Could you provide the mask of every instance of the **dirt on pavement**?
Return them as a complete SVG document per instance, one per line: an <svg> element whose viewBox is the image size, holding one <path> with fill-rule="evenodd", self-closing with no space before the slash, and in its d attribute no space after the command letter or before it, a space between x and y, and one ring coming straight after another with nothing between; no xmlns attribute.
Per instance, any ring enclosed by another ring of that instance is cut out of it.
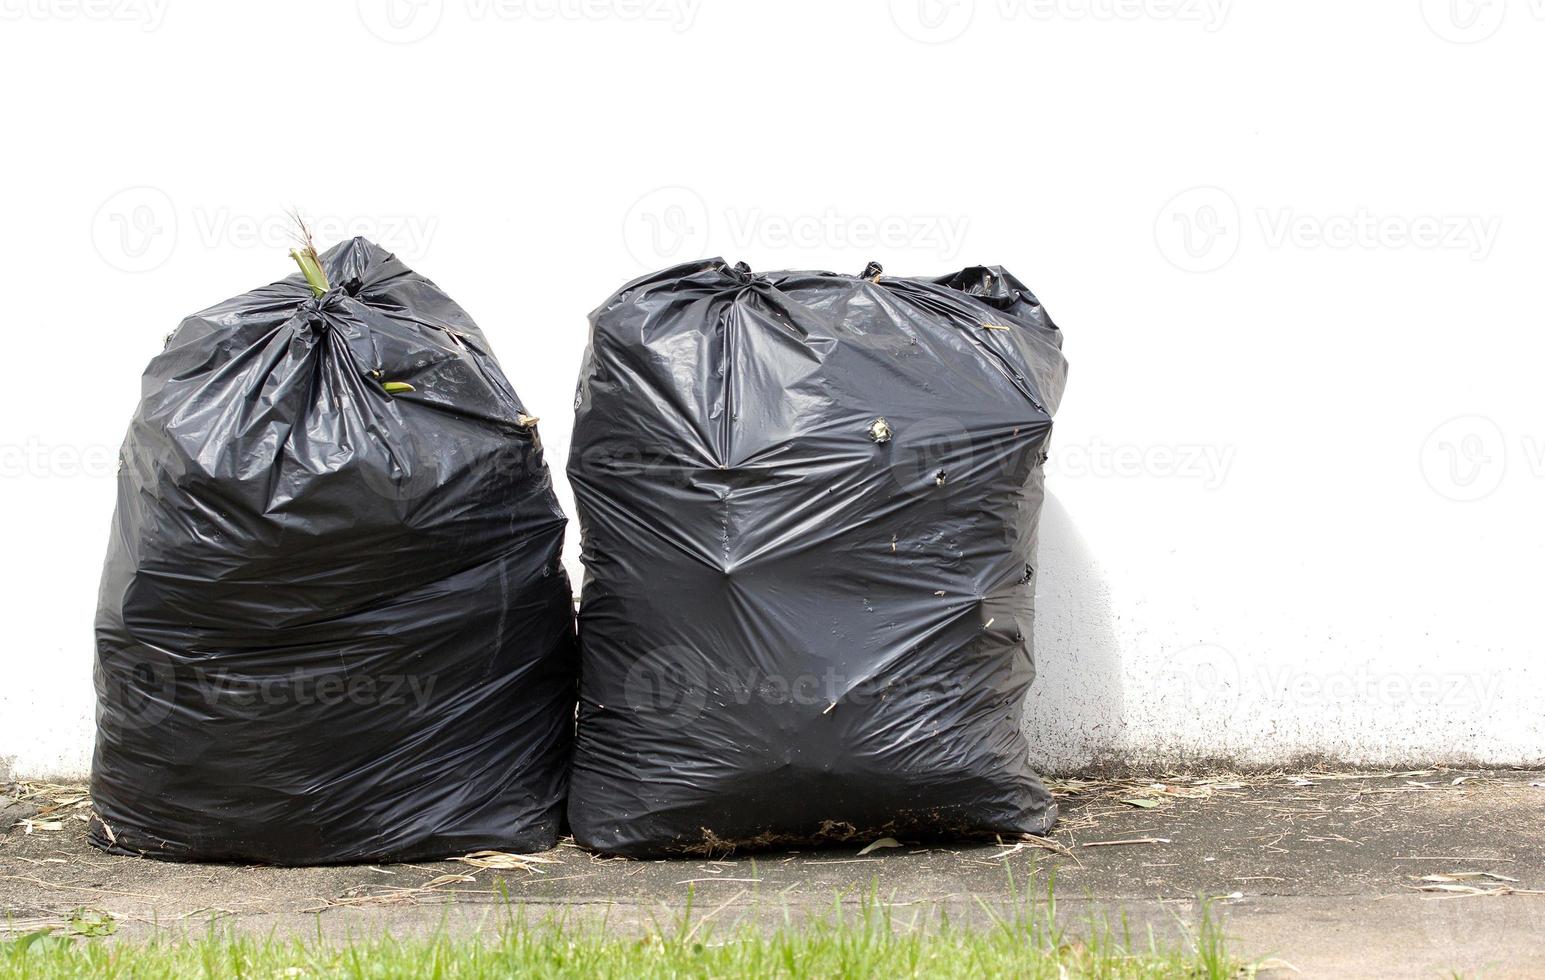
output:
<svg viewBox="0 0 1545 980"><path fill-rule="evenodd" d="M850 906L878 898L905 924L990 921L992 910L1043 898L1054 877L1059 922L1076 932L1094 918L1184 942L1206 903L1240 956L1275 959L1282 976L1545 976L1545 772L1425 769L1412 771L1091 776L1050 781L1062 807L1062 821L1049 838L956 846L900 840L816 850L790 849L662 861L633 861L592 855L569 842L538 856L497 855L428 864L286 869L172 863L106 856L85 843L89 799L81 787L25 784L0 788L0 929L14 932L53 926L66 929L79 908L108 913L118 922L118 940L168 929L200 934L212 923L267 933L344 936L490 928L514 906L531 916L557 910L569 921L594 917L613 929L633 930L682 920L690 896L692 916L711 917L714 929L831 913L835 902Z"/></svg>

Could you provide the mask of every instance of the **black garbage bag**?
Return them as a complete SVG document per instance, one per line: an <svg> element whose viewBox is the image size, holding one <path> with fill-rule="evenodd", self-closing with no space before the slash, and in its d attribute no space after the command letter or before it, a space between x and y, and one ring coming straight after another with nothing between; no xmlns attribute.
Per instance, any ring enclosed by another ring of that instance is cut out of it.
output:
<svg viewBox="0 0 1545 980"><path fill-rule="evenodd" d="M117 503L97 616L98 735L92 779L92 842L109 851L180 860L223 860L290 865L435 858L484 848L526 852L553 846L560 829L576 696L572 597L559 560L564 527L535 428L471 318L437 287L374 244L355 238L321 257L333 287L315 297L298 274L186 318L144 374L143 395L122 451Z"/></svg>
<svg viewBox="0 0 1545 980"><path fill-rule="evenodd" d="M1042 833L1055 821L1055 806L1029 766L1020 717L1029 685L1036 546L1046 446L1066 375L1059 332L1028 289L1000 268L974 268L933 280L798 271L757 274L713 260L674 267L629 283L592 314L592 337L580 381L569 473L578 504L586 574L580 612L581 694L568 818L580 844L624 855L691 853L801 841Z"/></svg>

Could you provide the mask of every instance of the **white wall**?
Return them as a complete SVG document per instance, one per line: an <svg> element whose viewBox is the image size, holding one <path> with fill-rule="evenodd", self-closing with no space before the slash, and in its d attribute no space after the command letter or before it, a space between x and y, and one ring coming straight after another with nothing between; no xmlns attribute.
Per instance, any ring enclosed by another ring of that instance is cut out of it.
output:
<svg viewBox="0 0 1545 980"><path fill-rule="evenodd" d="M1029 723L1046 763L1222 757L1273 764L1308 752L1356 762L1545 760L1537 593L1545 550L1545 428L1539 276L1545 225L1538 138L1545 3L1535 0L1434 0L1401 4L1229 3L1219 0L908 0L885 2L678 0L403 0L344 3L192 4L117 0L0 0L4 132L6 353L0 366L6 668L0 676L0 752L25 776L81 774L89 764L91 621L113 497L113 457L136 398L139 371L183 314L289 273L282 212L299 204L331 239L366 232L439 282L480 320L561 462L587 312L628 277L677 259L717 253L761 267L860 269L870 258L903 275L1001 262L1036 289L1065 330L1073 371L1054 446L1038 637L1044 669Z"/></svg>

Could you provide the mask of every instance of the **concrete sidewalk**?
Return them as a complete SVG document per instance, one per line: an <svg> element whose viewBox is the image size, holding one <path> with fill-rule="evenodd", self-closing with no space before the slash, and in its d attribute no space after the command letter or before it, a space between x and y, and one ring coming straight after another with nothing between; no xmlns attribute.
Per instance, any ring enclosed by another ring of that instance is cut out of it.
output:
<svg viewBox="0 0 1545 980"><path fill-rule="evenodd" d="M860 847L643 862L599 858L569 844L502 869L463 863L279 870L110 858L85 845L84 791L67 787L10 787L0 814L0 903L15 930L63 923L81 905L113 914L128 937L168 928L201 933L210 921L265 933L344 936L490 928L508 912L504 895L534 918L558 910L571 922L593 919L627 931L682 921L689 892L695 921L710 915L712 930L831 914L834 901L850 908L876 893L900 923L989 922L993 911L1022 906L1025 889L1044 898L1047 877L1055 873L1058 922L1077 933L1093 918L1181 941L1194 929L1205 897L1237 955L1280 960L1279 975L1328 976L1545 976L1545 773L1424 770L1419 772L1210 775L1054 780L1065 815L1050 844L943 846L906 842L859 855Z"/></svg>

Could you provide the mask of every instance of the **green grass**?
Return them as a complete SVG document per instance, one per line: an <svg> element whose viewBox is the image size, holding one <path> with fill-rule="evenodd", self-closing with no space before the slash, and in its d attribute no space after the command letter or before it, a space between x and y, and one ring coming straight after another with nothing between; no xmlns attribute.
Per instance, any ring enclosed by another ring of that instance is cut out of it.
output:
<svg viewBox="0 0 1545 980"><path fill-rule="evenodd" d="M966 927L941 919L892 908L871 894L854 910L837 903L825 918L760 930L745 926L716 933L707 917L690 911L678 922L630 934L608 932L603 924L573 925L556 918L532 925L522 913L505 909L483 935L454 937L444 932L425 938L399 940L384 936L358 941L288 940L237 935L212 926L202 938L138 941L37 934L0 943L0 979L93 976L128 978L182 976L261 978L337 977L617 977L974 977L1227 978L1250 972L1230 959L1207 911L1184 946L1165 946L1150 936L1138 940L1106 923L1089 923L1069 934L1057 926L1054 901L1026 902L1010 915L982 906L987 926Z"/></svg>

